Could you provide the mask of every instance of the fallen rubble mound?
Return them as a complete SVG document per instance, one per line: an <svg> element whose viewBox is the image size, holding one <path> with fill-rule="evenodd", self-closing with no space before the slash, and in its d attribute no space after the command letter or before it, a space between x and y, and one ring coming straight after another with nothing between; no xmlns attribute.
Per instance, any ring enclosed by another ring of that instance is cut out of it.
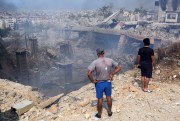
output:
<svg viewBox="0 0 180 121"><path fill-rule="evenodd" d="M139 69L133 69L123 73L114 77L113 84L112 94L113 100L113 108L112 106L113 115L112 117L108 117L106 109L107 109L106 100L104 96L102 118L99 120L108 121L114 121L121 120L125 121L129 120L138 121L143 120L148 121L157 120L172 121L176 121L180 120L180 77L180 69L179 65L180 59L180 54L179 43L176 43L160 50L158 54L159 58L159 63L153 71L153 77L150 82L149 87L152 93L143 92L141 89L141 78ZM49 98L45 99L43 95L36 91L37 89L7 80L0 79L0 121L16 121L20 120L25 121L75 121L88 121L97 120L94 115L97 113L96 105L97 107L97 100L95 97L95 89L94 84L88 84L76 91L74 91L66 95L60 94L54 97ZM17 109L13 112L12 107L15 107L20 104L25 105L20 109L24 109L22 113L18 113L22 110ZM28 102L28 105L22 104L22 102ZM32 107L27 107L30 105Z"/></svg>
<svg viewBox="0 0 180 121"><path fill-rule="evenodd" d="M143 120L149 121L154 120L165 120L163 121L172 120L180 120L179 112L180 104L180 85L175 84L171 84L161 83L152 80L150 84L150 89L154 91L151 93L146 93L141 90L140 74L140 70L135 69L114 77L113 86L113 108L112 106L113 115L110 119L109 116L108 118L106 109L107 107L105 97L103 103L103 112L101 120L106 121L113 120L111 121L120 120L126 121L127 120L132 120L136 121ZM81 121L90 120L88 121L97 120L94 116L96 112L97 99L95 97L95 89L93 84L89 84L76 91L70 93L62 97L54 102L52 101L49 106L41 107L39 105L46 101L40 97L38 92L32 91L31 87L26 86L6 80L0 80L0 87L1 95L0 100L1 120L10 121L12 120L15 121L15 120L10 118L13 117L8 112L15 103L18 103L26 99L34 102L35 104L29 111L17 117L16 121L17 120L34 121L57 121L61 120L66 121L75 121L73 120ZM51 100L52 98L47 99Z"/></svg>

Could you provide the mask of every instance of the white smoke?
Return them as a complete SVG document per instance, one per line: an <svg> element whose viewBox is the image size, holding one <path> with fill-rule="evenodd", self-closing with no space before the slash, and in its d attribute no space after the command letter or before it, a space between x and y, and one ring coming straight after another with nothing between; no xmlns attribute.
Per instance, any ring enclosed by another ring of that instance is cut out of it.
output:
<svg viewBox="0 0 180 121"><path fill-rule="evenodd" d="M106 5L112 3L117 8L124 8L131 9L138 8L142 6L146 9L153 9L155 0L12 0L8 0L15 4L16 6L20 8L37 9L57 9L61 10L66 9L64 10L71 9L95 9L100 7L104 5Z"/></svg>
<svg viewBox="0 0 180 121"><path fill-rule="evenodd" d="M0 11L14 10L15 8L15 6L11 3L9 3L5 0L0 0Z"/></svg>

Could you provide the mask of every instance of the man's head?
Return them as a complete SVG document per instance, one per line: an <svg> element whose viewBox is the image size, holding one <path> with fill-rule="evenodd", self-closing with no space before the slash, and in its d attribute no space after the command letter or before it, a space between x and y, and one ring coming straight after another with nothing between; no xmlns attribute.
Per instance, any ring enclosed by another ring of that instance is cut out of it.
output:
<svg viewBox="0 0 180 121"><path fill-rule="evenodd" d="M149 46L150 44L150 39L149 38L145 38L143 41L143 42L145 46Z"/></svg>
<svg viewBox="0 0 180 121"><path fill-rule="evenodd" d="M103 56L104 54L104 50L102 49L97 49L96 51L98 56Z"/></svg>

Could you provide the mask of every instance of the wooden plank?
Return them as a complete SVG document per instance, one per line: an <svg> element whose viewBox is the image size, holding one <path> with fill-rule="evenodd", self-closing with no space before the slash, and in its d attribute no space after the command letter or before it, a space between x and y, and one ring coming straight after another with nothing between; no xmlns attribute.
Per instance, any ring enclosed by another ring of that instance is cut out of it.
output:
<svg viewBox="0 0 180 121"><path fill-rule="evenodd" d="M50 106L55 102L61 98L64 94L63 92L62 94L60 94L56 96L52 97L49 99L39 104L40 109L41 108L45 108Z"/></svg>

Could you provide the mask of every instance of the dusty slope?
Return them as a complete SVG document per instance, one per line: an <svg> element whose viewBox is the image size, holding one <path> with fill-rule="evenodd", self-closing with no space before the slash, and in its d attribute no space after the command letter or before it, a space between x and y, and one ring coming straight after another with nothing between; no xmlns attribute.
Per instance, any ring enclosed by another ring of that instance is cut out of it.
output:
<svg viewBox="0 0 180 121"><path fill-rule="evenodd" d="M18 119L20 119L15 115L11 114L10 109L12 105L22 101L26 99L31 100L35 103L33 104L38 104L40 101L41 103L42 95L35 91L33 91L33 88L29 86L25 86L18 83L12 82L8 80L6 80L0 79L0 111L1 113L0 117L0 121L3 120L10 120L14 121Z"/></svg>
<svg viewBox="0 0 180 121"><path fill-rule="evenodd" d="M113 83L113 109L114 115L110 118L108 117L106 111L106 101L104 100L103 112L101 120L106 121L127 121L131 120L136 121L176 121L180 120L180 85L174 84L160 83L153 79L150 84L150 89L154 91L151 93L145 93L141 91L140 84L140 79L139 70L132 70L125 73L115 77ZM57 104L53 106L49 109L42 109L36 106L23 115L19 117L20 120L25 121L71 121L75 121L98 120L93 116L96 112L96 102L94 84L89 84L76 91L75 91L61 98ZM0 95L1 103L0 101L1 119L5 119L14 121L14 119L8 115L7 110L9 110L13 103L19 102L24 99L28 99L33 100L37 104L39 100L37 92L32 91L32 88L11 82L0 80L0 91L1 97ZM30 97L31 93L34 97ZM51 113L55 111L55 114Z"/></svg>
<svg viewBox="0 0 180 121"><path fill-rule="evenodd" d="M104 102L104 108L101 120L109 120L116 121L118 120L127 121L131 120L136 121L150 121L154 120L174 121L180 120L180 86L175 84L169 84L154 82L152 81L150 85L150 89L154 91L151 93L145 93L141 91L139 78L134 79L134 75L136 75L137 71L130 71L125 74L120 75L116 77L113 83L113 109L114 115L110 118L108 118L105 108L106 106L106 102ZM93 115L96 111L96 107L91 105L96 104L94 85L90 84L77 91L79 92L74 92L65 97L60 100L59 105L60 110L58 115L59 115L61 120L70 120L74 121L85 120L93 120L95 119Z"/></svg>

